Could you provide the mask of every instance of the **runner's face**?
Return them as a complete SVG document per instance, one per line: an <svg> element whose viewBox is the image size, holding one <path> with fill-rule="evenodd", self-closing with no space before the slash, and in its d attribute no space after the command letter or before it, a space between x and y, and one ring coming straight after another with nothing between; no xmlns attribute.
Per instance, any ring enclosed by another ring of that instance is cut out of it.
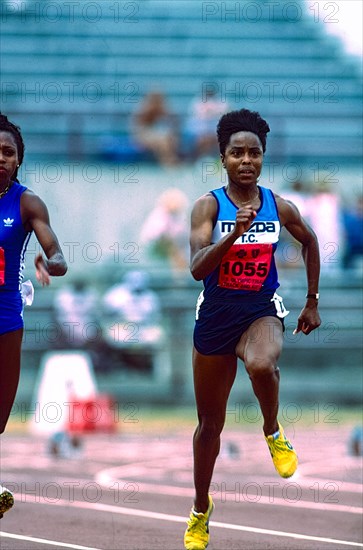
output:
<svg viewBox="0 0 363 550"><path fill-rule="evenodd" d="M220 156L225 167L230 181L234 182L238 185L247 185L256 184L262 170L263 158L263 151L261 142L257 135L251 132L242 131L231 135L230 139L225 151L225 154Z"/></svg>
<svg viewBox="0 0 363 550"><path fill-rule="evenodd" d="M18 154L16 142L14 136L9 132L4 131L0 131L0 185L2 184L6 186L11 180L14 173L15 173L18 163Z"/></svg>

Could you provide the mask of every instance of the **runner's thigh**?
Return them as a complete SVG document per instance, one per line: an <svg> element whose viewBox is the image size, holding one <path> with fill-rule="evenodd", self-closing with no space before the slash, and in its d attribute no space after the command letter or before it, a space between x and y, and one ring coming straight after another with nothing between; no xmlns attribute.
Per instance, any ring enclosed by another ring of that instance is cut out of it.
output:
<svg viewBox="0 0 363 550"><path fill-rule="evenodd" d="M271 316L262 317L253 322L244 333L236 347L236 355L240 358L247 364L255 360L267 360L273 362L277 362L282 350L283 340L283 325L279 319Z"/></svg>
<svg viewBox="0 0 363 550"><path fill-rule="evenodd" d="M233 355L205 355L201 354L193 347L193 359L194 387L198 413L208 415L225 411L229 394L235 379L237 368L237 358Z"/></svg>
<svg viewBox="0 0 363 550"><path fill-rule="evenodd" d="M13 331L0 335L0 401L1 405L0 410L0 433L3 433L14 402L18 385L20 372L21 345L23 329Z"/></svg>

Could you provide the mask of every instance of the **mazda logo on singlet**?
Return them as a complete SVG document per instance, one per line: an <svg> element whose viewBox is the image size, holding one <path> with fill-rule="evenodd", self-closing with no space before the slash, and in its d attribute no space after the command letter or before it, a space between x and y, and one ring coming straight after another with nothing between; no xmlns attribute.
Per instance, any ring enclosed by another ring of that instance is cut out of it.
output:
<svg viewBox="0 0 363 550"><path fill-rule="evenodd" d="M247 233L274 233L277 229L276 222L272 221L258 221L253 223ZM221 221L221 232L223 233L232 231L235 225L235 221Z"/></svg>

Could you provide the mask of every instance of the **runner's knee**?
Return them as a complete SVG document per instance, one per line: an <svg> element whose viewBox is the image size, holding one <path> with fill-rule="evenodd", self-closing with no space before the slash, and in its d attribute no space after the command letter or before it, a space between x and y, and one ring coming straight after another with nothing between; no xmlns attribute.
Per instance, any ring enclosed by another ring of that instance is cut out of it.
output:
<svg viewBox="0 0 363 550"><path fill-rule="evenodd" d="M214 415L199 415L198 436L202 439L206 441L217 439L220 435L224 427L225 417Z"/></svg>
<svg viewBox="0 0 363 550"><path fill-rule="evenodd" d="M273 357L259 358L256 357L249 360L245 361L245 366L250 378L254 379L268 377L276 374L279 370L276 363L276 361Z"/></svg>

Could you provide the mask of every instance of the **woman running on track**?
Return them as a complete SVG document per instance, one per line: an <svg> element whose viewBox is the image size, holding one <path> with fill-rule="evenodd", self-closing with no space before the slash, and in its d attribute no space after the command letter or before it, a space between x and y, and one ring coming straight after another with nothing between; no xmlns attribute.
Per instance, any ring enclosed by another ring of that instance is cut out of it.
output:
<svg viewBox="0 0 363 550"><path fill-rule="evenodd" d="M220 444L220 435L224 426L228 396L235 380L238 358L243 361L262 411L264 435L276 470L284 478L292 477L297 467L297 455L278 421L279 370L277 364L283 345L283 318L288 314L275 290L279 287L274 257L280 230L283 225L301 245L307 276L307 289L306 302L300 314L295 332L309 333L320 325L318 310L319 250L316 236L301 216L295 205L256 183L261 173L269 126L257 113L244 109L224 114L218 123L217 132L221 159L228 176L228 185L207 193L196 201L192 212L190 241L191 247L191 273L196 280L203 280L204 289L198 300L194 333L193 363L195 395L199 423L194 435L194 481L196 494L184 538L186 550L205 550L209 541L209 520L215 504L208 493Z"/></svg>
<svg viewBox="0 0 363 550"><path fill-rule="evenodd" d="M35 257L36 276L41 285L49 285L51 276L60 276L66 273L67 265L56 236L50 225L47 207L37 195L19 183L17 177L18 169L22 163L24 155L24 145L20 129L8 120L6 116L0 114L0 433L4 432L15 398L19 379L20 369L21 346L23 331L23 301L21 289L22 272L26 248L33 230L46 256L46 260L41 253ZM10 491L0 485L0 517L13 505L14 499Z"/></svg>

